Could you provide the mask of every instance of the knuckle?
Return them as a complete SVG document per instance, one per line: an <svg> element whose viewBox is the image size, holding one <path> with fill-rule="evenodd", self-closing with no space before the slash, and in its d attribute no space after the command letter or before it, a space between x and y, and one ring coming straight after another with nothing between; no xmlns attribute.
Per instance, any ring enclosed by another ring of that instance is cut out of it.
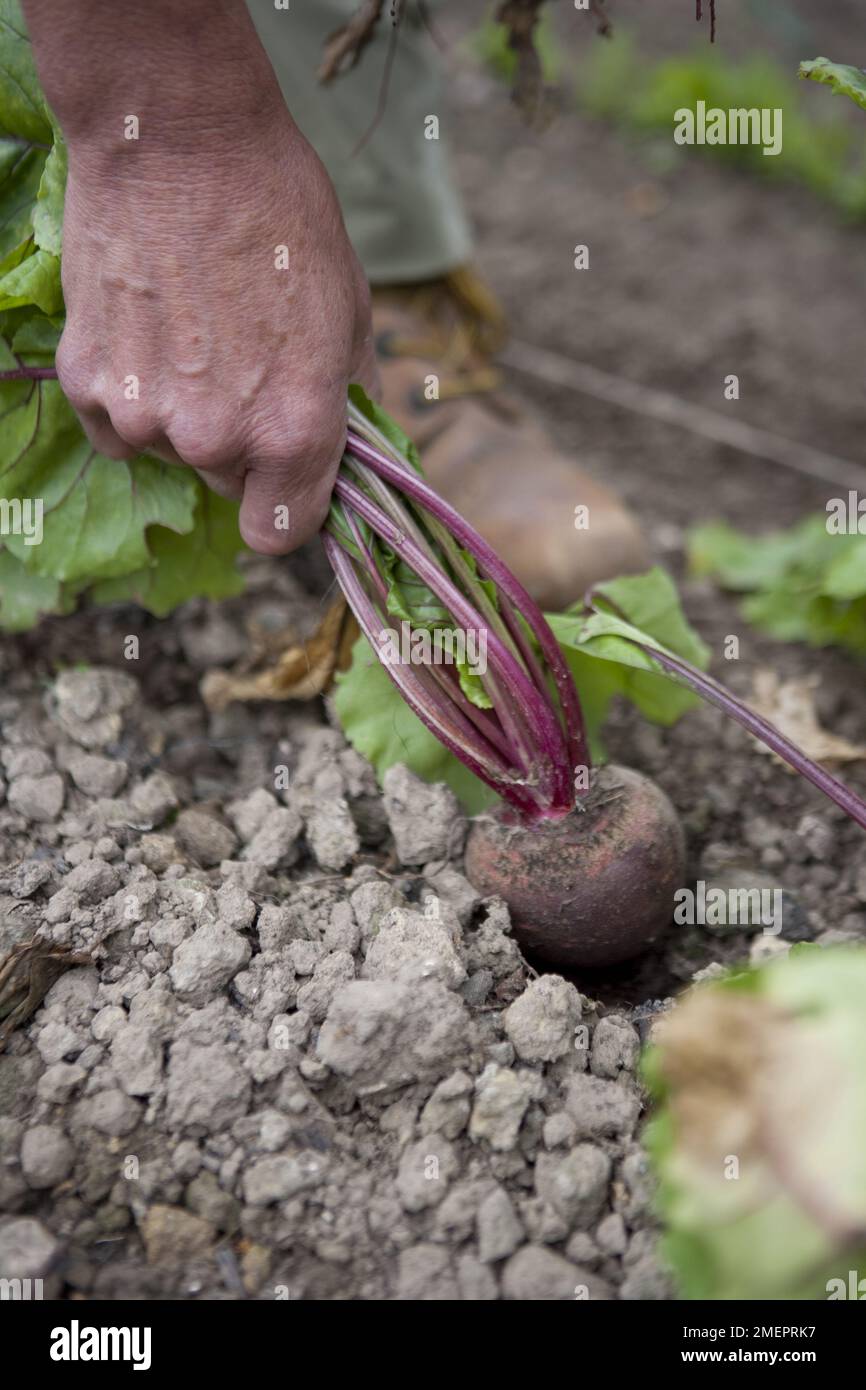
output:
<svg viewBox="0 0 866 1390"><path fill-rule="evenodd" d="M148 408L143 407L139 402L114 402L110 411L111 422L114 429L121 438L135 448L144 449L158 441L162 434L159 418Z"/></svg>
<svg viewBox="0 0 866 1390"><path fill-rule="evenodd" d="M239 454L233 432L214 418L187 414L174 416L167 429L168 439L176 453L191 467L204 470L224 470L235 463Z"/></svg>
<svg viewBox="0 0 866 1390"><path fill-rule="evenodd" d="M99 377L93 361L87 352L73 342L64 334L58 345L55 357L55 364L59 382L64 394L76 410L95 411L104 408L99 386Z"/></svg>

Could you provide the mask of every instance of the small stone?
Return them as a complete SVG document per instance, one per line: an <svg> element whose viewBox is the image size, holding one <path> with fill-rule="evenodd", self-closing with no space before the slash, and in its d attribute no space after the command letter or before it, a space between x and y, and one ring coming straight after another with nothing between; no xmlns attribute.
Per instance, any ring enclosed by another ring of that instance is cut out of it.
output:
<svg viewBox="0 0 866 1390"><path fill-rule="evenodd" d="M110 1047L111 1064L123 1090L129 1095L139 1097L151 1095L158 1087L162 1078L163 1056L162 1047L158 1039L146 1028L126 1022L114 1035Z"/></svg>
<svg viewBox="0 0 866 1390"><path fill-rule="evenodd" d="M142 1113L140 1105L117 1089L105 1089L83 1099L76 1108L76 1118L82 1123L95 1129L101 1133L113 1137L123 1137L136 1128Z"/></svg>
<svg viewBox="0 0 866 1390"><path fill-rule="evenodd" d="M427 981L415 986L386 980L355 980L343 986L334 996L316 1044L318 1058L347 1082L356 1095L369 1094L420 1079L436 1080L454 1068L455 1059L471 1045L472 1025L462 1001L438 981Z"/></svg>
<svg viewBox="0 0 866 1390"><path fill-rule="evenodd" d="M444 1198L451 1178L456 1174L458 1167L457 1157L451 1145L442 1135L428 1134L421 1140L407 1148L401 1157L395 1184L403 1208L410 1212L418 1212L438 1204Z"/></svg>
<svg viewBox="0 0 866 1390"><path fill-rule="evenodd" d="M360 943L360 931L350 903L344 900L335 903L324 935L324 944L329 951L341 950L353 955Z"/></svg>
<svg viewBox="0 0 866 1390"><path fill-rule="evenodd" d="M466 972L457 952L452 934L443 923L404 908L393 908L383 919L378 932L370 943L362 970L362 976L367 979L392 979L409 982L436 978L454 990L466 979Z"/></svg>
<svg viewBox="0 0 866 1390"><path fill-rule="evenodd" d="M229 1125L246 1113L250 1099L251 1082L237 1058L222 1044L198 1044L181 1037L173 1043L169 1057L166 1108L166 1121L171 1132L185 1131L194 1135L214 1133Z"/></svg>
<svg viewBox="0 0 866 1390"><path fill-rule="evenodd" d="M46 1279L59 1260L62 1250L61 1242L34 1217L14 1217L0 1224L0 1279Z"/></svg>
<svg viewBox="0 0 866 1390"><path fill-rule="evenodd" d="M432 860L447 860L456 856L462 848L466 831L466 821L454 793L444 784L430 784L417 777L404 764L395 764L386 771L383 781L384 806L400 862L409 865L425 864Z"/></svg>
<svg viewBox="0 0 866 1390"><path fill-rule="evenodd" d="M107 1005L95 1014L91 1023L91 1030L95 1039L100 1042L108 1041L123 1027L127 1024L128 1016L125 1010L118 1005Z"/></svg>
<svg viewBox="0 0 866 1390"><path fill-rule="evenodd" d="M425 881L434 895L447 904L456 915L461 927L466 928L470 923L473 915L481 900L481 896L463 875L449 865L439 866L428 865L425 869Z"/></svg>
<svg viewBox="0 0 866 1390"><path fill-rule="evenodd" d="M216 900L219 919L234 931L242 931L251 927L256 918L256 904L240 884L228 880L217 892Z"/></svg>
<svg viewBox="0 0 866 1390"><path fill-rule="evenodd" d="M32 746L13 746L4 749L0 754L8 779L12 781L23 776L38 777L54 770L51 759L43 748Z"/></svg>
<svg viewBox="0 0 866 1390"><path fill-rule="evenodd" d="M464 1301L495 1301L498 1296L497 1282L493 1272L470 1252L465 1252L457 1258L457 1279L460 1297Z"/></svg>
<svg viewBox="0 0 866 1390"><path fill-rule="evenodd" d="M606 1200L612 1164L606 1153L595 1145L583 1143L570 1150L564 1157L557 1152L538 1154L535 1169L535 1185L538 1196L550 1204L569 1226L588 1227L597 1218Z"/></svg>
<svg viewBox="0 0 866 1390"><path fill-rule="evenodd" d="M207 1254L212 1248L215 1238L215 1231L209 1223L180 1207L157 1204L148 1209L141 1224L141 1231L146 1251L148 1263L158 1266L177 1267L196 1257Z"/></svg>
<svg viewBox="0 0 866 1390"><path fill-rule="evenodd" d="M51 822L56 820L62 810L65 794L63 778L57 772L40 776L24 776L17 778L8 788L7 799L10 807L31 822Z"/></svg>
<svg viewBox="0 0 866 1390"><path fill-rule="evenodd" d="M51 881L52 875L51 868L46 862L38 860L25 860L12 871L7 882L7 890L12 898L25 901L47 883Z"/></svg>
<svg viewBox="0 0 866 1390"><path fill-rule="evenodd" d="M26 1131L22 1141L21 1156L22 1173L29 1186L35 1189L53 1188L67 1177L72 1168L74 1159L74 1148L60 1127L49 1125L36 1125Z"/></svg>
<svg viewBox="0 0 866 1390"><path fill-rule="evenodd" d="M614 1015L601 1018L593 1033L590 1057L590 1069L595 1076L616 1080L622 1071L634 1072L640 1053L640 1039L636 1030L624 1019Z"/></svg>
<svg viewBox="0 0 866 1390"><path fill-rule="evenodd" d="M632 1085L625 1085L584 1073L578 1073L571 1078L566 1095L565 1108L574 1121L579 1138L593 1138L604 1135L630 1134L636 1124L641 1105L640 1096Z"/></svg>
<svg viewBox="0 0 866 1390"><path fill-rule="evenodd" d="M607 1255L614 1256L622 1256L626 1250L628 1239L624 1221L620 1212L612 1212L602 1219L595 1232L595 1238L599 1248Z"/></svg>
<svg viewBox="0 0 866 1390"><path fill-rule="evenodd" d="M130 803L136 820L143 828L152 829L160 825L179 806L179 800L173 779L167 773L156 772L135 787L130 794Z"/></svg>
<svg viewBox="0 0 866 1390"><path fill-rule="evenodd" d="M300 854L299 840L303 829L303 822L297 811L292 807L282 806L272 811L242 852L242 858L271 872L280 867L290 867Z"/></svg>
<svg viewBox="0 0 866 1390"><path fill-rule="evenodd" d="M620 1288L620 1299L624 1301L665 1301L675 1297L672 1278L655 1257L650 1255L633 1262Z"/></svg>
<svg viewBox="0 0 866 1390"><path fill-rule="evenodd" d="M251 954L249 942L222 922L203 924L175 949L169 975L174 989L178 996L188 1002L206 1004L214 994L222 990L234 976L248 964Z"/></svg>
<svg viewBox="0 0 866 1390"><path fill-rule="evenodd" d="M456 1276L447 1247L431 1243L422 1243L401 1251L399 1255L397 1297L398 1301L453 1301L457 1294Z"/></svg>
<svg viewBox="0 0 866 1390"><path fill-rule="evenodd" d="M805 845L811 858L820 862L832 859L836 851L838 840L838 832L819 816L810 813L803 816L798 824L796 832Z"/></svg>
<svg viewBox="0 0 866 1390"><path fill-rule="evenodd" d="M174 827L175 837L182 850L192 859L203 867L211 867L232 856L237 846L237 840L232 830L214 814L193 807L182 811L178 817Z"/></svg>
<svg viewBox="0 0 866 1390"><path fill-rule="evenodd" d="M83 1049L87 1040L67 1024L59 1022L55 1017L44 1024L36 1039L36 1046L44 1061L49 1065L65 1060L71 1060L77 1057Z"/></svg>
<svg viewBox="0 0 866 1390"><path fill-rule="evenodd" d="M363 941L369 941L377 933L382 922L393 907L406 905L405 900L398 890L391 884L376 880L362 884L351 893L349 900Z"/></svg>
<svg viewBox="0 0 866 1390"><path fill-rule="evenodd" d="M520 1058L528 1062L550 1062L566 1055L573 1048L575 1029L581 1020L581 1007L580 996L574 986L557 976L545 974L532 981L518 998L508 1008L502 1017L505 1030Z"/></svg>
<svg viewBox="0 0 866 1390"><path fill-rule="evenodd" d="M39 1078L36 1089L38 1100L48 1104L62 1104L69 1100L74 1091L86 1080L87 1072L80 1064L57 1062L48 1067Z"/></svg>
<svg viewBox="0 0 866 1390"><path fill-rule="evenodd" d="M422 1111L419 1122L422 1133L440 1132L449 1140L455 1139L465 1128L471 1113L472 1078L465 1071L457 1071L437 1085Z"/></svg>
<svg viewBox="0 0 866 1390"><path fill-rule="evenodd" d="M226 807L226 815L243 843L249 842L273 812L277 810L279 804L275 796L264 788L258 788L245 797L234 801Z"/></svg>
<svg viewBox="0 0 866 1390"><path fill-rule="evenodd" d="M298 1155L272 1155L259 1160L247 1169L244 1178L244 1199L251 1206L265 1206L289 1199L301 1191L317 1186L325 1177L325 1163L321 1156L314 1153L303 1153Z"/></svg>
<svg viewBox="0 0 866 1390"><path fill-rule="evenodd" d="M344 951L334 951L323 957L315 967L312 978L309 983L300 988L297 995L297 1006L307 1014L314 1022L321 1022L326 1016L332 1000L338 989L355 978L355 967L353 957Z"/></svg>
<svg viewBox="0 0 866 1390"><path fill-rule="evenodd" d="M287 952L288 957L296 974L301 977L312 976L317 966L324 956L325 950L322 942L302 939L290 941Z"/></svg>
<svg viewBox="0 0 866 1390"><path fill-rule="evenodd" d="M538 1245L526 1245L510 1258L504 1269L502 1277L502 1290L505 1298L514 1301L573 1301L578 1297L591 1297L605 1299L611 1297L609 1287L604 1282L580 1269L558 1254Z"/></svg>
<svg viewBox="0 0 866 1390"><path fill-rule="evenodd" d="M122 883L120 871L113 865L100 860L91 859L73 868L64 880L64 888L73 893L81 905L98 904L118 890Z"/></svg>
<svg viewBox="0 0 866 1390"><path fill-rule="evenodd" d="M112 669L93 667L85 670L71 670L63 672L54 683L51 698L57 720L66 733L85 748L102 747L119 739L123 728L122 714L137 699L139 692L138 683L130 676Z"/></svg>
<svg viewBox="0 0 866 1390"><path fill-rule="evenodd" d="M509 1257L524 1240L523 1227L505 1189L498 1185L481 1203L478 1209L477 1221L479 1242L479 1258L485 1264Z"/></svg>
<svg viewBox="0 0 866 1390"><path fill-rule="evenodd" d="M532 1095L532 1085L525 1075L490 1062L485 1068L476 1082L475 1098L469 1128L470 1138L477 1142L484 1139L494 1150L507 1151L515 1146L522 1121Z"/></svg>
<svg viewBox="0 0 866 1390"><path fill-rule="evenodd" d="M306 827L307 840L318 865L325 870L341 871L351 862L360 850L360 836L348 804L343 796L317 801L307 818Z"/></svg>
<svg viewBox="0 0 866 1390"><path fill-rule="evenodd" d="M126 781L128 770L126 762L80 751L75 751L67 761L66 765L73 782L86 796L110 798L115 797Z"/></svg>
<svg viewBox="0 0 866 1390"><path fill-rule="evenodd" d="M577 1127L570 1115L563 1111L559 1111L551 1115L545 1120L542 1133L545 1146L548 1150L563 1146L571 1146L577 1138Z"/></svg>

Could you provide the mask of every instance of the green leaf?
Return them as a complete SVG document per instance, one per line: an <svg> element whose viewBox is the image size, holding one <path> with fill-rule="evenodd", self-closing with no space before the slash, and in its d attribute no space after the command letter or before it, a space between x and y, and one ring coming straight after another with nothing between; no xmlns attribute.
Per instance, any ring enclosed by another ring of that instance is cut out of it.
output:
<svg viewBox="0 0 866 1390"><path fill-rule="evenodd" d="M11 341L11 350L28 365L49 365L53 363L62 328L52 320L37 312L22 324L14 334Z"/></svg>
<svg viewBox="0 0 866 1390"><path fill-rule="evenodd" d="M419 474L423 472L418 451L415 445L385 410L370 399L359 384L350 384L348 392L350 402L360 413L393 447L402 457L409 461Z"/></svg>
<svg viewBox="0 0 866 1390"><path fill-rule="evenodd" d="M36 72L25 24L18 0L0 0L0 133L49 146L52 140L52 127Z"/></svg>
<svg viewBox="0 0 866 1390"><path fill-rule="evenodd" d="M61 255L65 192L68 162L66 145L59 128L55 124L55 137L52 149L45 163L36 201L32 215L33 228L38 246L58 257Z"/></svg>
<svg viewBox="0 0 866 1390"><path fill-rule="evenodd" d="M152 559L149 567L95 584L90 594L96 603L135 601L159 617L165 616L180 604L192 598L202 596L216 599L234 596L243 590L244 580L234 565L237 555L244 548L238 528L238 505L214 494L189 472L197 496L193 527L187 534L178 535L162 526L150 528L147 535L147 543Z"/></svg>
<svg viewBox="0 0 866 1390"><path fill-rule="evenodd" d="M834 63L822 56L813 60L801 62L799 70L800 77L829 85L835 93L847 96L862 108L866 109L866 71L849 65Z"/></svg>
<svg viewBox="0 0 866 1390"><path fill-rule="evenodd" d="M742 609L748 621L782 641L803 641L815 646L838 645L860 656L866 656L866 536L857 533L835 534L827 530L827 514L816 514L788 530L755 537L741 535L724 525L698 527L690 536L690 563L694 572L712 575L726 588L747 594Z"/></svg>
<svg viewBox="0 0 866 1390"><path fill-rule="evenodd" d="M13 632L24 631L34 625L43 615L67 610L62 601L61 587L58 581L33 574L7 550L0 550L0 628Z"/></svg>
<svg viewBox="0 0 866 1390"><path fill-rule="evenodd" d="M667 1227L662 1248L685 1297L705 1299L783 1300L827 1298L829 1278L847 1280L848 1270L862 1267L866 1221L866 1018L866 950L809 947L743 973L738 970L686 994L667 1017L641 1067L658 1107L643 1137L659 1182L658 1207ZM730 1172L732 1155L740 1161L737 1173Z"/></svg>
<svg viewBox="0 0 866 1390"><path fill-rule="evenodd" d="M0 273L4 273L33 249L32 209L38 193L46 161L46 152L10 139L0 139Z"/></svg>
<svg viewBox="0 0 866 1390"><path fill-rule="evenodd" d="M63 298L61 285L60 264L58 257L46 251L39 249L8 270L0 279L0 311L33 304L48 316L59 313L63 307Z"/></svg>
<svg viewBox="0 0 866 1390"><path fill-rule="evenodd" d="M612 699L619 693L631 701L646 717L662 725L671 725L698 702L695 696L659 672L657 664L634 644L636 640L669 651L703 670L709 663L709 650L690 626L683 615L674 583L665 572L657 568L643 575L623 577L596 587L597 599L610 601L624 616L606 612L585 614L578 606L562 615L547 615L548 621L567 658L582 701L591 745L597 749L602 725ZM607 669L595 674L593 663L608 663Z"/></svg>

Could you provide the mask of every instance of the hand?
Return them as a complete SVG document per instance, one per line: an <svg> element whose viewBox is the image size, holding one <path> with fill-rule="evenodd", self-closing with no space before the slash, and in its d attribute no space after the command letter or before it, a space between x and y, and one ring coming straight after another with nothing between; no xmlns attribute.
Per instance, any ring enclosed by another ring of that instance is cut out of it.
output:
<svg viewBox="0 0 866 1390"><path fill-rule="evenodd" d="M279 98L231 129L143 131L140 141L115 140L109 150L89 139L71 140L64 232L63 283L68 317L57 355L58 376L95 449L118 459L145 452L190 465L220 495L241 499L240 529L247 544L264 553L287 553L316 533L326 513L345 438L347 384L358 380L372 395L378 389L365 278L349 242L332 184Z"/></svg>

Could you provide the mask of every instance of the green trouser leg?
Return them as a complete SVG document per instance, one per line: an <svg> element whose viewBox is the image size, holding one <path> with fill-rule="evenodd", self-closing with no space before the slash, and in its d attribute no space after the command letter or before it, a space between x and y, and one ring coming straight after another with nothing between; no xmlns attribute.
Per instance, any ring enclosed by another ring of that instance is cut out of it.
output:
<svg viewBox="0 0 866 1390"><path fill-rule="evenodd" d="M290 111L326 166L338 192L350 236L372 284L403 283L434 277L465 263L471 255L471 237L466 215L448 169L447 122L443 109L438 48L411 5L401 24L384 113L358 153L352 152L376 118L387 52L393 30L387 0L375 39L365 48L358 67L324 88L315 79L325 39L357 9L357 0L289 0L288 8L278 8L274 0L247 0L249 10L274 68ZM439 119L439 138L429 138L432 117Z"/></svg>

